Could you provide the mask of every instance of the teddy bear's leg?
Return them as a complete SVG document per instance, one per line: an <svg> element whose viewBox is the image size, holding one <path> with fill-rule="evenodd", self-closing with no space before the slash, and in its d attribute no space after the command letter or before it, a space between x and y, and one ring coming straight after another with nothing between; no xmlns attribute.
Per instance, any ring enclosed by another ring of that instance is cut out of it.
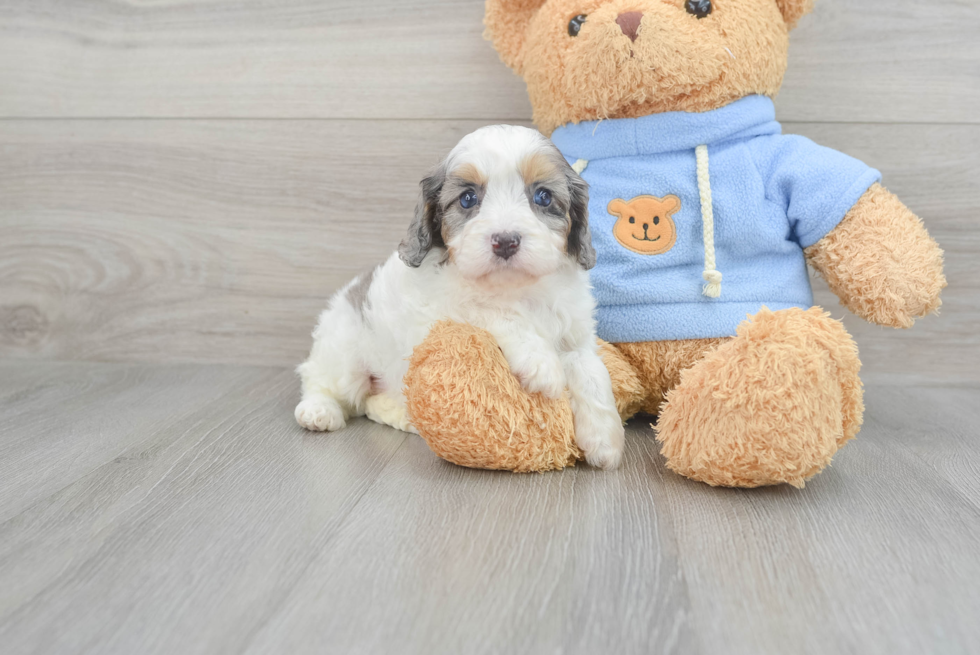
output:
<svg viewBox="0 0 980 655"><path fill-rule="evenodd" d="M639 412L643 405L646 397L646 390L636 370L631 363L616 346L599 339L599 354L610 375L618 412L621 418L625 422Z"/></svg>
<svg viewBox="0 0 980 655"><path fill-rule="evenodd" d="M739 326L736 337L719 346L702 360L682 373L679 385L669 392L656 429L669 468L685 476L714 486L753 487L785 483L800 487L828 464L838 449L857 434L863 418L863 396L857 347L842 325L818 308L792 309L775 312L765 309Z"/></svg>
<svg viewBox="0 0 980 655"><path fill-rule="evenodd" d="M514 376L493 337L485 331L463 324L443 322L433 327L428 336L414 351L405 380L405 393L411 422L437 455L461 466L522 472L561 469L574 463L583 456L575 443L573 415L567 396L552 401L539 394L528 394ZM619 352L601 340L599 353L610 374L618 410L625 421L642 398L643 389L637 376Z"/></svg>
<svg viewBox="0 0 980 655"><path fill-rule="evenodd" d="M435 453L450 462L466 467L521 472L556 470L572 465L582 456L574 440L573 416L567 394L555 400L525 391L511 370L499 347L489 333L469 325L445 321L435 325L425 340L414 350L405 379L405 393L411 422Z"/></svg>
<svg viewBox="0 0 980 655"><path fill-rule="evenodd" d="M678 384L682 372L701 360L711 351L730 339L721 338L649 342L625 343L615 344L615 348L628 365L629 369L640 383L640 391L637 398L631 406L633 414L638 413L658 415L666 392Z"/></svg>

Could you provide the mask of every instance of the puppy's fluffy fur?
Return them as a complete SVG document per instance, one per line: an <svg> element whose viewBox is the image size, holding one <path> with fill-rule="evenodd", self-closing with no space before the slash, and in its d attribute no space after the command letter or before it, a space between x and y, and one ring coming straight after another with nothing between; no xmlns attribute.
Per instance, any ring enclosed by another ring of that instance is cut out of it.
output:
<svg viewBox="0 0 980 655"><path fill-rule="evenodd" d="M623 454L624 430L615 405L609 374L598 355L587 270L596 263L587 221L588 188L551 143L536 131L516 126L488 126L465 137L433 173L423 180L415 217L398 252L372 272L356 279L335 295L319 320L310 357L299 367L303 396L294 413L298 422L309 430L337 430L352 416L359 415L412 432L402 389L410 355L436 321L449 319L486 329L494 336L512 370L527 390L558 398L567 387L575 420L576 441L590 464L603 468L616 468Z"/></svg>

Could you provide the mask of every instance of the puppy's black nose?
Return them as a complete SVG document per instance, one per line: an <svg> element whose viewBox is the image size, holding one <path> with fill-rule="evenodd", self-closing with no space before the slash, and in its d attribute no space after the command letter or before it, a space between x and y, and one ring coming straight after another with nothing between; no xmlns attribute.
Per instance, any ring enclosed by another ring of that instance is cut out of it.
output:
<svg viewBox="0 0 980 655"><path fill-rule="evenodd" d="M638 32L643 14L637 11L621 13L615 21L620 27L623 33L631 39L634 43L638 37Z"/></svg>
<svg viewBox="0 0 980 655"><path fill-rule="evenodd" d="M519 249L521 241L521 235L516 232L507 232L492 235L491 239L491 243L494 255L502 258L506 260L516 254Z"/></svg>

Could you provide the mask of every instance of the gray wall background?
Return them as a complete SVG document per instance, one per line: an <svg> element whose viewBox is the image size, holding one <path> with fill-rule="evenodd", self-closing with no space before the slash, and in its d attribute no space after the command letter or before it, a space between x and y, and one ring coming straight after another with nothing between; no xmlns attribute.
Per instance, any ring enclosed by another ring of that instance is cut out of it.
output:
<svg viewBox="0 0 980 655"><path fill-rule="evenodd" d="M522 82L502 65L482 34L482 1L224 0L136 3L101 0L0 0L0 357L71 360L234 363L292 366L305 356L315 316L333 290L392 251L409 219L419 178L461 135L486 123L530 121L530 109ZM918 213L946 250L950 284L941 316L926 319L909 332L880 329L847 315L821 282L816 282L818 301L846 322L861 347L867 378L903 376L918 382L980 381L980 109L980 2L965 0L936 3L896 0L887 4L821 0L793 35L790 70L776 107L784 128L853 155L884 171L885 183Z"/></svg>

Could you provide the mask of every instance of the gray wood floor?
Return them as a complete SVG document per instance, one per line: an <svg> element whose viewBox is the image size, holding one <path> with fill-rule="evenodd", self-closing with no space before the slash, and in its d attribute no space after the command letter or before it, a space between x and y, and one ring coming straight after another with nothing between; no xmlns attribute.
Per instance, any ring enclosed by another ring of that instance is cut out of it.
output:
<svg viewBox="0 0 980 655"><path fill-rule="evenodd" d="M0 366L0 642L7 653L777 653L975 653L980 647L980 387L869 386L866 428L827 471L801 491L786 487L751 491L713 489L672 475L664 466L649 427L632 423L624 468L608 474L581 467L558 474L520 475L464 470L437 459L419 438L360 420L334 435L305 434L290 418L298 387L292 373L283 369L227 366L9 362Z"/></svg>

